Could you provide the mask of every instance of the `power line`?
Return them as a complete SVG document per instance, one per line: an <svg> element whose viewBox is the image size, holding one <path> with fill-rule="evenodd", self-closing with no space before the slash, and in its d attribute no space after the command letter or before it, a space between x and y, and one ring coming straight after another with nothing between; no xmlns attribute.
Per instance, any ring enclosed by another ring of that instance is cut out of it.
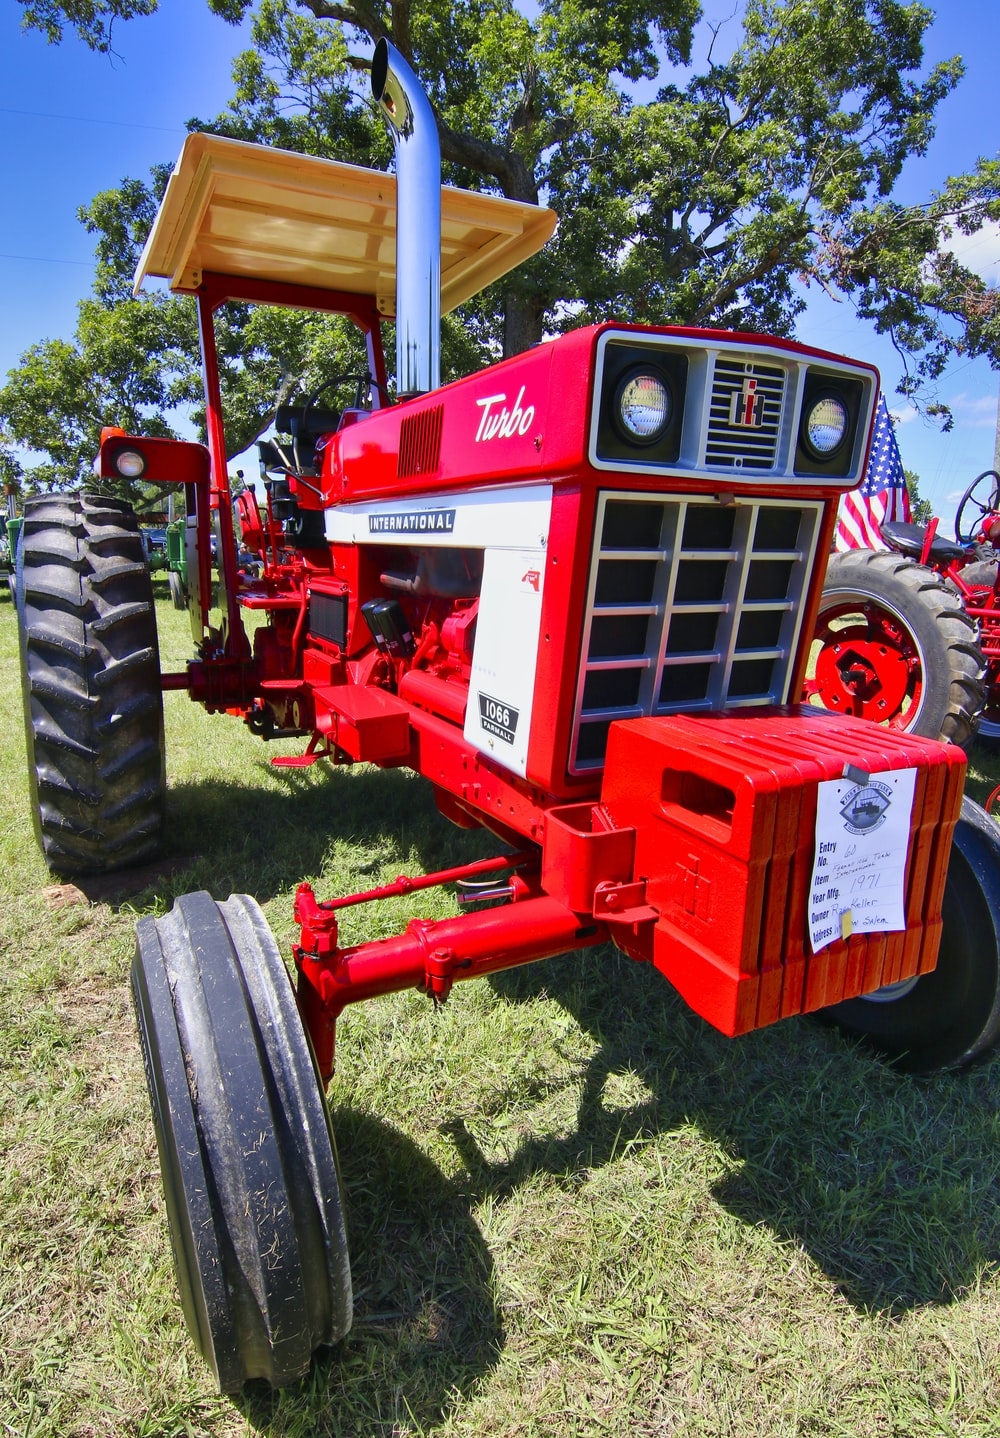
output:
<svg viewBox="0 0 1000 1438"><path fill-rule="evenodd" d="M92 268L94 261L81 261L51 257L29 256L0 253L0 260L8 260L22 262L35 262L82 266Z"/></svg>
<svg viewBox="0 0 1000 1438"><path fill-rule="evenodd" d="M0 106L0 114L7 114L33 118L42 118L77 123L85 123L134 129L139 129L169 134L188 133L180 127L164 127L92 117L84 117L18 109Z"/></svg>

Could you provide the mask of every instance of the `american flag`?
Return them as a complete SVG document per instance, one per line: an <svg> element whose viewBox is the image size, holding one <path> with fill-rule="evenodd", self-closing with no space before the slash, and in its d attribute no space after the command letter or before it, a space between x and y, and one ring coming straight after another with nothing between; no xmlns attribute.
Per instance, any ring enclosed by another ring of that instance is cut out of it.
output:
<svg viewBox="0 0 1000 1438"><path fill-rule="evenodd" d="M838 551L860 548L883 550L888 548L881 538L880 527L883 521L910 521L911 513L903 466L885 398L880 397L872 446L865 478L857 489L846 494L842 497L835 538L835 547Z"/></svg>

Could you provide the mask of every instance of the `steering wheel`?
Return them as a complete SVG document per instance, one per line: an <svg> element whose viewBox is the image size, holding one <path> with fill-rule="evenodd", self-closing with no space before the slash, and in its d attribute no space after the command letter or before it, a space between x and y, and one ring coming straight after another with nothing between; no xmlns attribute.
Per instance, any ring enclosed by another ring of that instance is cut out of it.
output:
<svg viewBox="0 0 1000 1438"><path fill-rule="evenodd" d="M316 405L319 398L324 392L338 386L352 377L345 375L336 375L322 383L305 396L298 408L297 422L291 424L292 438L292 449L296 470L301 472L305 465L306 454L300 451L300 440L308 436L307 419L308 414Z"/></svg>
<svg viewBox="0 0 1000 1438"><path fill-rule="evenodd" d="M354 383L353 406L359 409L363 407L362 402L372 385L376 383L373 377L366 373L360 374L337 374L325 381L308 393L297 408L299 412L298 420L293 429L293 453L297 470L302 470L304 457L299 454L299 435L309 437L308 415L322 395L327 391L348 383Z"/></svg>
<svg viewBox="0 0 1000 1438"><path fill-rule="evenodd" d="M966 490L958 506L955 523L955 538L960 544L969 545L975 543L983 521L988 514L1000 511L1000 473L991 469L981 473ZM962 517L968 507L969 512L967 533ZM976 494L977 488L981 494Z"/></svg>

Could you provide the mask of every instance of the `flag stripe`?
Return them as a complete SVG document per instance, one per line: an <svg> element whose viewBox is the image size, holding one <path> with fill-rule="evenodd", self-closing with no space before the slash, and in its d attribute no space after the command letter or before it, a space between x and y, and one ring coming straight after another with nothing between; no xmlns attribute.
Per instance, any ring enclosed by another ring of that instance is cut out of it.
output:
<svg viewBox="0 0 1000 1438"><path fill-rule="evenodd" d="M881 535L881 524L886 521L909 521L911 517L909 497L905 482L905 475L892 423L884 397L880 397L871 451L865 477L860 486L842 497L835 538L835 548L841 551L855 548L888 549Z"/></svg>

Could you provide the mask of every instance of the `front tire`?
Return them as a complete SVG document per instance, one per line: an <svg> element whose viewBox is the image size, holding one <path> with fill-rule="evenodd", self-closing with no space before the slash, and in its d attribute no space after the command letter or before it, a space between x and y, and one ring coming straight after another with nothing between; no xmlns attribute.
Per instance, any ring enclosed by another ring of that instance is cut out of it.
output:
<svg viewBox="0 0 1000 1438"><path fill-rule="evenodd" d="M85 494L52 494L27 500L18 552L16 582L28 772L36 834L50 872L65 877L106 872L153 857L161 841L165 804L163 713L156 626L151 586L135 515L124 501Z"/></svg>
<svg viewBox="0 0 1000 1438"><path fill-rule="evenodd" d="M238 894L218 903L203 891L180 897L166 917L139 921L132 988L151 1102L180 1298L190 1335L214 1373L221 1392L235 1392L257 1377L279 1388L304 1374L317 1347L341 1340L352 1323L352 1292L338 1170L326 1106L287 972L262 912L251 897Z"/></svg>
<svg viewBox="0 0 1000 1438"><path fill-rule="evenodd" d="M831 556L820 604L806 697L828 709L883 723L889 727L966 746L975 737L977 716L985 700L983 655L976 640L976 626L966 613L959 596L933 571L890 552L853 550Z"/></svg>
<svg viewBox="0 0 1000 1438"><path fill-rule="evenodd" d="M937 967L931 973L833 1007L824 1013L848 1035L862 1040L902 1071L922 1073L961 1067L988 1051L1000 1033L1000 825L966 797L955 832L943 903L943 933Z"/></svg>
<svg viewBox="0 0 1000 1438"><path fill-rule="evenodd" d="M172 570L168 570L168 586L172 604L175 610L182 611L187 608L187 595L179 572Z"/></svg>

